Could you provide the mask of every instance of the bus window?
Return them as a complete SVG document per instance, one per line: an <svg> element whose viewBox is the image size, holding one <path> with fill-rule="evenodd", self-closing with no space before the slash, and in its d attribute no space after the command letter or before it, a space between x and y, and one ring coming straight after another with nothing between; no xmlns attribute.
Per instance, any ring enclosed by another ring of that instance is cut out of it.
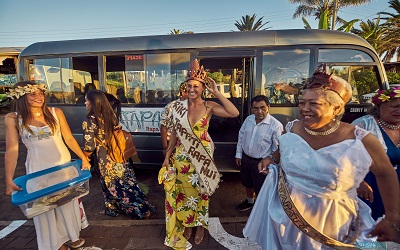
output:
<svg viewBox="0 0 400 250"><path fill-rule="evenodd" d="M352 85L353 89L353 95L350 103L364 103L369 100L368 95L379 89L379 86L376 73L377 73L372 66L342 66L336 65L330 67L330 72L334 72L334 74L341 77L347 81Z"/></svg>
<svg viewBox="0 0 400 250"><path fill-rule="evenodd" d="M284 106L297 106L299 92L303 85L304 79L309 76L310 54L310 50L306 49L292 49L288 50L263 50L263 65L261 85L261 89L257 90L256 87L256 94L259 90L264 95L266 95L269 99L271 104L280 104Z"/></svg>
<svg viewBox="0 0 400 250"><path fill-rule="evenodd" d="M319 52L318 61L319 63L340 62L373 62L373 59L369 55L364 52L358 50L346 49L320 49Z"/></svg>
<svg viewBox="0 0 400 250"><path fill-rule="evenodd" d="M107 57L106 72L106 90L115 96L123 103L148 104L166 104L173 100L177 99L177 95L179 86L185 79L190 58L190 53L167 53L163 54L133 54L121 56L111 56Z"/></svg>
<svg viewBox="0 0 400 250"><path fill-rule="evenodd" d="M353 49L319 49L318 58L318 63L327 63L327 65L332 64L330 71L346 80L353 86L353 95L350 103L364 103L368 101L371 93L379 89L378 74L376 67L361 64L353 65L356 63L365 63L374 62L371 56L362 51Z"/></svg>
<svg viewBox="0 0 400 250"><path fill-rule="evenodd" d="M84 96L82 83L86 84L92 81L90 72L88 72L72 69L72 60L69 58L54 58L50 59L36 59L31 62L29 66L29 79L33 81L46 83L49 90L47 93L49 103L60 103L67 104L84 103Z"/></svg>

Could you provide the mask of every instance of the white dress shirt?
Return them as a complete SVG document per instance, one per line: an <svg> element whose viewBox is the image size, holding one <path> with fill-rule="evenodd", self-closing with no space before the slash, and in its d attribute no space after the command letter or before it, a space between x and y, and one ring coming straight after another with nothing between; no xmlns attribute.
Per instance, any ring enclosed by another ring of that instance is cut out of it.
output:
<svg viewBox="0 0 400 250"><path fill-rule="evenodd" d="M275 118L269 114L260 122L256 124L254 113L246 118L240 129L238 136L238 140L235 158L242 158L243 151L247 156L254 158L264 158L270 154L278 149L278 137L282 134L283 130L283 125Z"/></svg>

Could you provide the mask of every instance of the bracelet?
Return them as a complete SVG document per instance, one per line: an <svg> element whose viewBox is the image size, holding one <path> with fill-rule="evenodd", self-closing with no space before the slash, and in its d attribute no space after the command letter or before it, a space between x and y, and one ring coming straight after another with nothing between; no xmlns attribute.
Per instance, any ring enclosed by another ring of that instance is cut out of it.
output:
<svg viewBox="0 0 400 250"><path fill-rule="evenodd" d="M393 229L397 231L398 234L400 234L400 227L396 225L395 224L390 222L384 218L382 218L382 220L389 224Z"/></svg>
<svg viewBox="0 0 400 250"><path fill-rule="evenodd" d="M275 158L274 158L272 154L267 156L267 157L271 158L271 159L275 165L276 164L278 163Z"/></svg>

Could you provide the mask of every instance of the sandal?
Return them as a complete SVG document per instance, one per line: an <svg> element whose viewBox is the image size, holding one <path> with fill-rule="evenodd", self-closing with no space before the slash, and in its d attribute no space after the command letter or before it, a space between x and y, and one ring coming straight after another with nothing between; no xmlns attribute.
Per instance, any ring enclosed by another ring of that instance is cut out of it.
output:
<svg viewBox="0 0 400 250"><path fill-rule="evenodd" d="M192 227L185 227L184 234L183 234L185 239L188 240L191 238L192 232Z"/></svg>
<svg viewBox="0 0 400 250"><path fill-rule="evenodd" d="M204 228L202 227L197 227L194 241L196 245L199 245L202 241L204 237Z"/></svg>
<svg viewBox="0 0 400 250"><path fill-rule="evenodd" d="M81 238L80 236L79 239L77 241L73 242L70 240L64 243L67 246L72 249L76 249L79 248L85 244L85 239Z"/></svg>

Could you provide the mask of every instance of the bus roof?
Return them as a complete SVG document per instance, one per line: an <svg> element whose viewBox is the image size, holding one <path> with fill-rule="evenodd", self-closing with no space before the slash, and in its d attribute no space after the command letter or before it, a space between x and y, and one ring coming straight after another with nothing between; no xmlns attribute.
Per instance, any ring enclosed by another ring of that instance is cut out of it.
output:
<svg viewBox="0 0 400 250"><path fill-rule="evenodd" d="M0 56L18 56L25 47L0 47Z"/></svg>
<svg viewBox="0 0 400 250"><path fill-rule="evenodd" d="M268 46L322 44L340 44L359 45L374 51L373 48L367 41L356 35L339 31L308 29L276 30L237 32L206 33L171 35L145 36L90 39L43 42L35 43L27 47L21 52L20 56L34 56L47 55L74 54L108 52L112 53L116 52L133 51L131 50L139 51L180 49L195 49L197 48L210 49L222 47L226 48Z"/></svg>

